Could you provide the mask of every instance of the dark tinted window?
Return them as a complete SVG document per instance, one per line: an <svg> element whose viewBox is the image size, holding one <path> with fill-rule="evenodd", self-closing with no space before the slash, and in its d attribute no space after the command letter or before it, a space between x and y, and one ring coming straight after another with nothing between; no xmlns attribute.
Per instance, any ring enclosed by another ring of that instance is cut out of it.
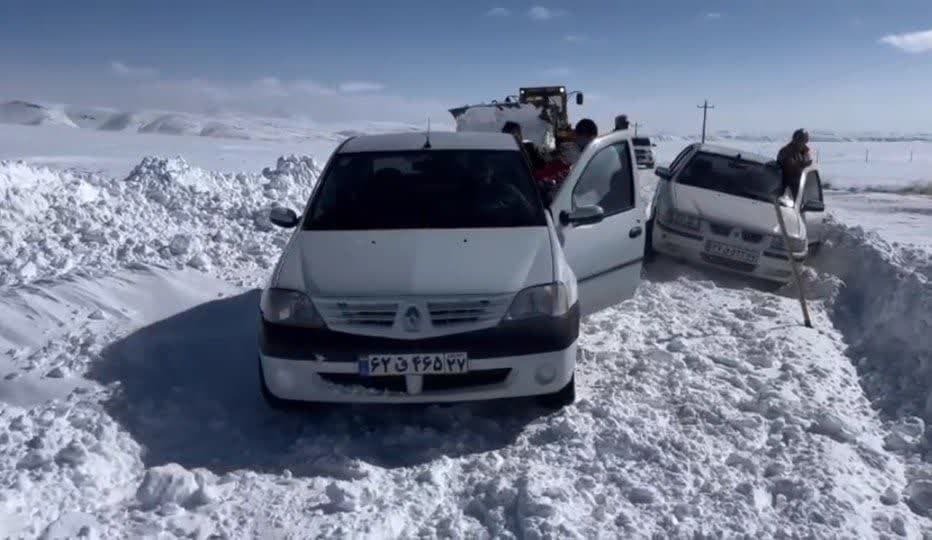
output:
<svg viewBox="0 0 932 540"><path fill-rule="evenodd" d="M819 175L816 171L809 171L807 174L802 202L804 203L811 200L819 201L823 201L823 197Z"/></svg>
<svg viewBox="0 0 932 540"><path fill-rule="evenodd" d="M634 207L634 184L627 143L620 143L602 149L592 157L579 179L573 193L573 203L575 208L594 205L601 206L606 215L614 214Z"/></svg>
<svg viewBox="0 0 932 540"><path fill-rule="evenodd" d="M708 153L700 152L691 159L677 178L678 183L768 202L775 196L783 195L784 187L780 170L772 166Z"/></svg>
<svg viewBox="0 0 932 540"><path fill-rule="evenodd" d="M636 146L650 146L650 142L649 138L643 137L635 137L631 139L635 147Z"/></svg>
<svg viewBox="0 0 932 540"><path fill-rule="evenodd" d="M543 208L524 159L518 151L425 150L407 152L342 154L335 157L312 203L308 218L304 225L304 230L368 230L424 228L472 228L542 226L546 224Z"/></svg>

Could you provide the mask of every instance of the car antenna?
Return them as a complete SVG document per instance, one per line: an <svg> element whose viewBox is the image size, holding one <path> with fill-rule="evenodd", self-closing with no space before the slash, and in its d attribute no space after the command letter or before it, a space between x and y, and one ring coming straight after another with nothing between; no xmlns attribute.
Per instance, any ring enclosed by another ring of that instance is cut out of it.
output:
<svg viewBox="0 0 932 540"><path fill-rule="evenodd" d="M426 140L423 149L431 149L432 147L430 140L430 118L428 117L427 121L427 125Z"/></svg>

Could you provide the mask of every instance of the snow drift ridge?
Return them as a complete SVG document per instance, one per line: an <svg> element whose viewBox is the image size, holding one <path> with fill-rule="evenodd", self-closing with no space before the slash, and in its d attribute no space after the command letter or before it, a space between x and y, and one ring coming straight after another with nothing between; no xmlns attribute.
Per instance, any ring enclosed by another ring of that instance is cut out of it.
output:
<svg viewBox="0 0 932 540"><path fill-rule="evenodd" d="M920 415L927 423L932 423L932 292L932 261L927 253L919 249L890 246L875 234L831 220L827 224L825 248L813 262L817 269L837 275L844 283L834 299L832 315L835 326L842 331L849 346L848 354L856 364L867 394L886 414L898 418Z"/></svg>
<svg viewBox="0 0 932 540"><path fill-rule="evenodd" d="M321 170L311 157L280 157L274 169L267 168L260 174L228 174L206 171L189 165L181 158L148 157L144 158L124 180L28 165L22 162L0 161L0 287L33 282L38 279L51 278L78 268L91 273L138 262L209 269L232 257L245 258L244 268L267 268L286 239L274 233L267 216L269 208L281 205L302 208ZM234 282L243 276L223 275Z"/></svg>

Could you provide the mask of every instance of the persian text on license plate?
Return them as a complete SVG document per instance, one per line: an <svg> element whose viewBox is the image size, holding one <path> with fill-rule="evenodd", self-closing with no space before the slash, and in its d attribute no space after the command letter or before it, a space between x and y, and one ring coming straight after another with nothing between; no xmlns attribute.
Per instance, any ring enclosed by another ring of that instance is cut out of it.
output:
<svg viewBox="0 0 932 540"><path fill-rule="evenodd" d="M713 241L707 241L705 248L707 253L729 259L751 264L757 264L759 256L757 252L752 251L729 245Z"/></svg>
<svg viewBox="0 0 932 540"><path fill-rule="evenodd" d="M455 374L468 372L469 367L467 353L459 352L455 353L399 354L374 354L361 357L359 361L359 374L369 376L414 375Z"/></svg>

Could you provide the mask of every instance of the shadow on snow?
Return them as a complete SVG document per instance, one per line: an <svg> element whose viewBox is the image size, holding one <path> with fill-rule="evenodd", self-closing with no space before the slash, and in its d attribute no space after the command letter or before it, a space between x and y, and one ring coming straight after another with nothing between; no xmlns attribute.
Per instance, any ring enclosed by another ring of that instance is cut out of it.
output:
<svg viewBox="0 0 932 540"><path fill-rule="evenodd" d="M323 475L352 478L360 465L354 459L383 467L413 466L440 458L489 451L510 445L530 422L545 412L526 400L514 400L514 406L503 408L501 402L407 406L330 406L304 412L282 413L267 408L260 395L257 362L257 313L258 289L237 296L208 302L141 329L107 347L100 360L91 370L90 377L103 384L118 383L118 388L105 404L109 414L122 424L145 449L144 462L148 466L174 462L189 468L203 467L219 474L239 469L279 473L287 468L297 475Z"/></svg>

